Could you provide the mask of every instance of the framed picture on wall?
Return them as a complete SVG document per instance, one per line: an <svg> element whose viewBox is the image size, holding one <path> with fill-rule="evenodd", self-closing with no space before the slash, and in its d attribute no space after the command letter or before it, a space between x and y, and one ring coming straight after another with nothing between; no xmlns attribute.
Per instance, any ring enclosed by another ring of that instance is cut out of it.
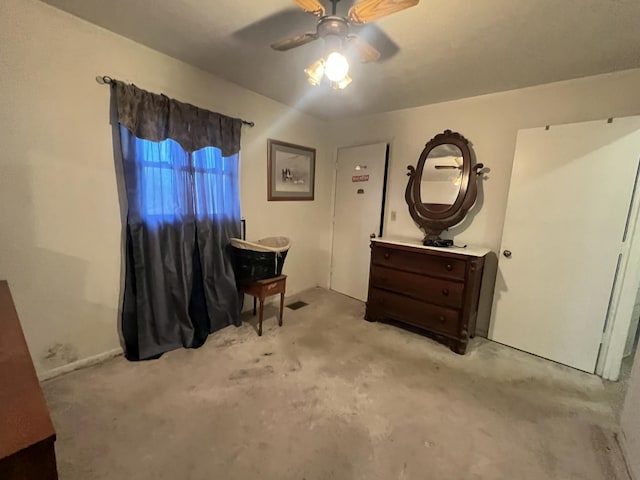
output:
<svg viewBox="0 0 640 480"><path fill-rule="evenodd" d="M314 200L315 167L316 149L270 139L268 139L268 201L275 201Z"/></svg>

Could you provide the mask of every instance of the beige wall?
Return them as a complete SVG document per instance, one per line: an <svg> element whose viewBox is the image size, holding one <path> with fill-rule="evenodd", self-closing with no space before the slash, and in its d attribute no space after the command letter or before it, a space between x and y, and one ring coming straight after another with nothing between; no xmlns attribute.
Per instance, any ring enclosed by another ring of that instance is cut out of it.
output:
<svg viewBox="0 0 640 480"><path fill-rule="evenodd" d="M386 141L391 143L386 220L386 234L420 237L421 233L410 218L404 196L407 180L406 165L415 164L426 142L436 134L448 129L459 132L471 141L478 160L491 169L483 183L483 191L470 218L448 232L456 239L456 243L488 247L495 252L499 250L516 139L517 129L599 119L615 116L626 116L640 113L640 69L470 98L357 118L331 122L332 155L337 147ZM482 293L479 323L480 334L486 334L492 299L492 288L484 288ZM495 275L495 261L486 271L487 286L491 286ZM396 222L389 221L391 211L397 212Z"/></svg>
<svg viewBox="0 0 640 480"><path fill-rule="evenodd" d="M117 330L120 280L120 220L109 115L109 87L97 85L95 76L106 74L215 111L256 121L255 129L244 128L241 157L241 189L243 212L247 219L249 236L253 238L276 234L292 236L294 246L285 265L291 294L316 285L326 286L329 266L331 170L328 166L323 129L326 123L298 113L283 105L218 78L34 0L3 0L0 12L0 277L9 281L36 367L40 373L78 359L83 359L119 347ZM318 148L315 202L266 202L266 140L268 136Z"/></svg>

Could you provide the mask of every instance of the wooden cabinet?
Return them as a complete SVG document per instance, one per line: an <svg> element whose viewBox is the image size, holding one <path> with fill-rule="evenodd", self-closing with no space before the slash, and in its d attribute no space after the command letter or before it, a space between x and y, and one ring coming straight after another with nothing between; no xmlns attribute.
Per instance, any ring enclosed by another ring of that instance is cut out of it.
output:
<svg viewBox="0 0 640 480"><path fill-rule="evenodd" d="M0 280L0 480L54 480L58 478L57 473L54 447L55 433L46 405L12 300L7 283Z"/></svg>
<svg viewBox="0 0 640 480"><path fill-rule="evenodd" d="M486 249L444 248L425 247L416 242L380 238L371 241L371 255L369 289L365 318L370 321L392 320L408 324L430 332L440 341L447 344L457 353L465 354L469 338L475 334L477 311L485 255L490 252Z"/></svg>

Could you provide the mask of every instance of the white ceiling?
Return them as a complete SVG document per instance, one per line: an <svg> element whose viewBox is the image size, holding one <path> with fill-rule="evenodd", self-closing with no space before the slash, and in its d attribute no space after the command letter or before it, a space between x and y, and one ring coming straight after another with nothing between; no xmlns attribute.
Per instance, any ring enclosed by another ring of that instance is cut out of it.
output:
<svg viewBox="0 0 640 480"><path fill-rule="evenodd" d="M340 92L307 84L303 69L322 55L322 42L315 42L287 52L277 52L270 49L269 44L291 34L314 30L316 18L297 9L291 0L43 0L50 4L268 97L322 118L386 111L625 69L640 67L640 0L422 0L418 6L383 19L370 29L380 28L388 38L377 36L384 52L392 52L393 41L400 48L395 55L377 64L354 65L352 69L353 84ZM344 12L353 0L342 0L338 13Z"/></svg>

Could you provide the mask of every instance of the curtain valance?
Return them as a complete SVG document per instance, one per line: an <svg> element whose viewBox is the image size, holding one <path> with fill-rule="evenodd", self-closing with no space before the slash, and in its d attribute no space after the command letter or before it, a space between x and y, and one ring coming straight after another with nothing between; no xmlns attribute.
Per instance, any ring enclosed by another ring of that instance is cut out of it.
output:
<svg viewBox="0 0 640 480"><path fill-rule="evenodd" d="M220 149L225 157L239 153L240 147L242 120L213 112L157 94L146 91L133 85L113 80L112 85L116 100L118 122L139 138L158 142L170 138L179 143L186 152L193 152L206 147L215 147Z"/></svg>

